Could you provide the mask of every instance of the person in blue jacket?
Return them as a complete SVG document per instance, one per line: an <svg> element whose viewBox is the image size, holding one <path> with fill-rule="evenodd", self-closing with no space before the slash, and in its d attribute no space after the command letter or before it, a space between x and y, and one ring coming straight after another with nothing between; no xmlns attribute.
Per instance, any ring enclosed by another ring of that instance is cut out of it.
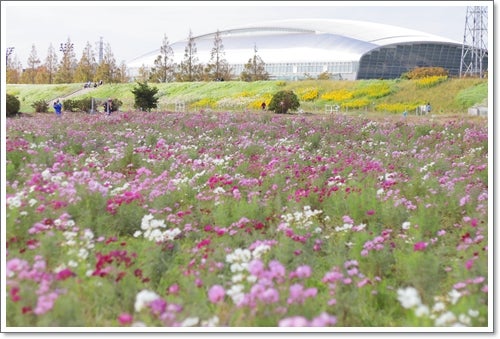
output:
<svg viewBox="0 0 500 339"><path fill-rule="evenodd" d="M59 100L59 99L54 102L53 107L55 111L57 117L60 117L62 113L62 104Z"/></svg>

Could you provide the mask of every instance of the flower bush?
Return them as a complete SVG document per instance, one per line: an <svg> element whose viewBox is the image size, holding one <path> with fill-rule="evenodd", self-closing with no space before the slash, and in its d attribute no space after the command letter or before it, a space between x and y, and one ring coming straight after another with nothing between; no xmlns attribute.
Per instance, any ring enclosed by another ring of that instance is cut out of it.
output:
<svg viewBox="0 0 500 339"><path fill-rule="evenodd" d="M344 115L306 116L239 113L178 113L120 112L111 116L75 114L56 120L50 115L7 119L5 202L5 325L9 331L30 327L108 327L130 331L130 327L156 327L166 331L178 327L302 327L347 328L396 327L412 331L416 327L469 326L483 331L492 325L490 319L489 223L488 128L481 123L460 119L441 122L381 119L377 121Z"/></svg>

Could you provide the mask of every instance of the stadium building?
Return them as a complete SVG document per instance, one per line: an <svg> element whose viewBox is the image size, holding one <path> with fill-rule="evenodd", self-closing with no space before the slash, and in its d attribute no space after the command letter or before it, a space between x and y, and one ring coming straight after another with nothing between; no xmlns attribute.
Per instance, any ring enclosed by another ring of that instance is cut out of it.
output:
<svg viewBox="0 0 500 339"><path fill-rule="evenodd" d="M266 70L270 75L271 79L298 80L308 77L315 77L327 71L333 79L355 80L360 79L387 79L398 78L404 73L416 67L442 67L448 70L450 76L459 76L463 43L438 36L414 30L389 25L370 22L334 19L295 19L289 20L275 21L237 27L219 31L223 46L224 57L232 68L232 73L236 78L243 70L245 65L254 55L254 48L264 62ZM196 55L200 63L205 64L209 62L216 32L193 37L197 50ZM159 49L131 61L127 64L132 76L137 75L140 67L151 67L160 53ZM174 62L178 64L184 59L184 51L188 40L182 40L171 44L174 54ZM482 63L487 70L487 55Z"/></svg>

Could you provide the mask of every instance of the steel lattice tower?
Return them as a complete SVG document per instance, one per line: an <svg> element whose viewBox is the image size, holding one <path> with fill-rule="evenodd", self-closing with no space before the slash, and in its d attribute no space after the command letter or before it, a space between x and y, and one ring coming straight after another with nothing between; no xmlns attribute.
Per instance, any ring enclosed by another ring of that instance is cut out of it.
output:
<svg viewBox="0 0 500 339"><path fill-rule="evenodd" d="M482 78L484 76L483 59L488 53L486 44L487 38L487 15L488 17L487 7L477 6L469 6L467 9L465 24L464 38L463 42L460 69L460 77L469 76L477 76Z"/></svg>

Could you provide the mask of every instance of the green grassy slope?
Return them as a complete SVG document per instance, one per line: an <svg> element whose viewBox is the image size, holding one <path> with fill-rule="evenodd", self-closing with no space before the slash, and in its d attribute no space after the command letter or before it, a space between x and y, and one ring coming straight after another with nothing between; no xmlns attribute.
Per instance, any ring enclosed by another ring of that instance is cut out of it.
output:
<svg viewBox="0 0 500 339"><path fill-rule="evenodd" d="M431 87L419 87L415 80L372 80L344 81L310 80L289 82L275 81L240 82L241 81L148 84L158 88L159 104L158 110L174 111L177 103L184 103L187 110L192 111L209 108L215 110L258 110L262 101L269 102L273 94L280 90L293 90L299 97L302 110L309 112L323 112L327 104L339 104L343 107L348 107L349 111L375 111L394 113L400 113L400 107L406 107L411 110L415 105L431 102L434 113L459 113L466 112L468 107L486 101L488 94L488 84L486 79L449 79ZM21 102L21 112L33 113L32 103L39 100L50 101L59 97L63 98L83 88L83 84L41 85L7 84L7 93L15 95ZM131 91L136 86L135 82L126 84L105 84L82 94L74 93L72 99L87 97L104 98L112 97L121 100L123 104L120 110L125 111L134 110L134 96ZM382 88L390 89L386 93L376 94ZM341 94L345 94L345 98L333 100ZM361 103L357 108L355 103Z"/></svg>

